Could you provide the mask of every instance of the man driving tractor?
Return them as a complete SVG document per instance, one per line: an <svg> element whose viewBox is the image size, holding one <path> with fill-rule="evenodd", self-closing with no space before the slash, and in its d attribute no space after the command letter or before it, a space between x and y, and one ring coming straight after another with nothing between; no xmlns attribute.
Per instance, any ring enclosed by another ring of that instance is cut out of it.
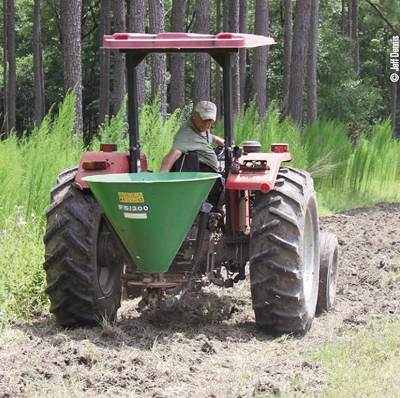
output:
<svg viewBox="0 0 400 398"><path fill-rule="evenodd" d="M207 101L201 101L196 106L190 118L182 124L175 136L172 148L163 160L161 167L160 172L169 172L175 163L182 155L186 155L189 152L194 152L198 155L200 171L207 172L217 172L217 157L212 147L212 143L216 143L219 146L223 147L225 143L223 139L210 133L210 130L216 119L217 108L214 103Z"/></svg>

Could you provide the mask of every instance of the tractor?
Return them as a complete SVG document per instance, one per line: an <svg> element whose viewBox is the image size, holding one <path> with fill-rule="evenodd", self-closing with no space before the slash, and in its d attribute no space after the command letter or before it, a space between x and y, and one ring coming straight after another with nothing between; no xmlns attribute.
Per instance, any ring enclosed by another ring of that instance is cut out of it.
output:
<svg viewBox="0 0 400 398"><path fill-rule="evenodd" d="M230 289L249 275L256 324L269 334L305 334L310 328L316 313L331 310L335 297L338 269L338 243L335 235L319 230L317 201L310 173L283 165L292 159L287 143L271 144L271 152L262 153L259 142L247 141L235 146L233 134L232 91L232 59L239 49L273 45L273 38L248 34L222 33L216 35L177 33L146 34L116 33L103 38L103 48L118 50L125 54L128 92L128 115L129 153L119 153L114 143L102 143L99 152L88 152L83 155L78 166L67 169L58 176L57 185L51 190L51 202L46 212L47 228L44 238L45 252L46 291L57 323L65 327L98 325L103 319L115 320L122 298L139 298L138 308L154 310L168 307L180 301L188 291L211 284ZM136 69L150 53L195 53L208 53L223 70L224 149L219 153L220 169L218 173L201 173L196 153L189 153L171 173L156 173L147 169L146 155L140 152ZM219 184L217 200L211 201L209 193Z"/></svg>

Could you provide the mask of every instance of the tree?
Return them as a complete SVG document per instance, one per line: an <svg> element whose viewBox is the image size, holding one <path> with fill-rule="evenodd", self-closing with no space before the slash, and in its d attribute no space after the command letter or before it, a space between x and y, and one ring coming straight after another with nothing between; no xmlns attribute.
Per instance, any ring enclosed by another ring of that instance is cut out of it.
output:
<svg viewBox="0 0 400 398"><path fill-rule="evenodd" d="M266 91L266 77L268 54L268 47L264 46L265 47L258 47L253 50L253 71L252 94L252 98L255 98L257 110L260 117L263 117L266 111L267 104ZM269 12L269 4L268 0L256 0L255 17L255 34L268 36Z"/></svg>
<svg viewBox="0 0 400 398"><path fill-rule="evenodd" d="M82 5L81 0L61 0L61 18L62 40L63 50L64 72L64 93L75 88L76 102L76 108L75 131L78 135L82 134L83 123L82 108L82 75L81 52L81 9Z"/></svg>
<svg viewBox="0 0 400 398"><path fill-rule="evenodd" d="M359 46L358 22L358 0L352 0L352 6L351 15L352 19L351 26L352 26L351 35L354 41L353 56L354 68L357 78L359 78L360 72Z"/></svg>
<svg viewBox="0 0 400 398"><path fill-rule="evenodd" d="M170 71L171 75L170 88L170 111L171 113L178 109L182 109L185 105L185 54L170 54ZM185 22L187 0L172 0L171 29L172 32L185 32Z"/></svg>
<svg viewBox="0 0 400 398"><path fill-rule="evenodd" d="M288 105L289 85L290 81L290 68L292 48L292 0L284 0L284 47L283 70L283 109L286 109Z"/></svg>
<svg viewBox="0 0 400 398"><path fill-rule="evenodd" d="M125 54L118 52L113 52L115 65L114 68L113 100L113 114L116 115L120 108L124 98L126 92L125 73ZM114 32L125 32L125 11L124 0L114 0L112 4L113 4L113 10Z"/></svg>
<svg viewBox="0 0 400 398"><path fill-rule="evenodd" d="M240 106L241 102L240 97L240 86L239 61L239 55L235 54L232 58L232 101L233 99L232 110L234 115L238 116L240 112ZM230 32L239 32L239 0L230 0L229 3L229 28Z"/></svg>
<svg viewBox="0 0 400 398"><path fill-rule="evenodd" d="M216 64L215 73L215 101L217 108L217 120L219 120L221 116L222 112L222 108L221 87L221 69L219 64ZM216 0L216 30L218 33L221 32L222 13L221 12L221 0Z"/></svg>
<svg viewBox="0 0 400 398"><path fill-rule="evenodd" d="M145 32L146 12L146 0L128 0L128 32L141 33ZM142 108L145 102L146 97L145 82L145 73L146 61L142 61L140 65L136 69L136 76L138 95L138 104L139 108Z"/></svg>
<svg viewBox="0 0 400 398"><path fill-rule="evenodd" d="M292 49L290 75L288 102L288 106L283 115L285 117L289 115L295 123L301 124L303 107L303 96L305 75L307 52L308 35L311 9L311 0L297 0L296 5L296 10L293 31Z"/></svg>
<svg viewBox="0 0 400 398"><path fill-rule="evenodd" d="M310 23L308 51L307 68L307 123L311 125L317 121L318 112L317 111L317 51L318 33L319 11L319 0L312 0Z"/></svg>
<svg viewBox="0 0 400 398"><path fill-rule="evenodd" d="M45 115L45 103L44 86L43 63L42 53L41 38L40 6L41 0L34 0L34 20L33 43L34 74L34 82L35 104L35 118L37 124L39 127Z"/></svg>
<svg viewBox="0 0 400 398"><path fill-rule="evenodd" d="M193 87L193 103L196 104L201 101L210 99L210 55L201 53L195 55L195 65ZM195 33L210 33L210 0L197 0L196 5L196 14L195 27L194 29Z"/></svg>
<svg viewBox="0 0 400 398"><path fill-rule="evenodd" d="M167 115L166 106L167 99L166 96L166 58L165 54L152 54L151 57L151 95L153 100L159 95L161 106L161 112L165 121ZM156 34L164 31L164 0L149 0L150 33Z"/></svg>
<svg viewBox="0 0 400 398"><path fill-rule="evenodd" d="M8 138L10 131L9 125L8 110L8 45L7 41L8 36L7 31L7 0L3 0L3 114L4 120L3 122L5 134L5 138Z"/></svg>
<svg viewBox="0 0 400 398"><path fill-rule="evenodd" d="M16 52L15 29L15 15L14 0L7 0L7 28L8 62L9 66L8 87L8 126L10 131L16 127L16 98L17 94L16 83Z"/></svg>
<svg viewBox="0 0 400 398"><path fill-rule="evenodd" d="M109 115L109 98L110 66L110 51L102 47L103 40L103 36L110 33L110 0L101 0L100 25L100 46L99 50L100 58L100 76L99 99L99 125L103 124L107 115Z"/></svg>
<svg viewBox="0 0 400 398"><path fill-rule="evenodd" d="M239 75L240 89L240 107L241 109L246 100L246 73L247 53L247 49L239 49L239 69L240 77ZM240 0L239 11L239 32L243 33L247 33L248 27L248 20L247 16L248 12L248 4L247 0Z"/></svg>

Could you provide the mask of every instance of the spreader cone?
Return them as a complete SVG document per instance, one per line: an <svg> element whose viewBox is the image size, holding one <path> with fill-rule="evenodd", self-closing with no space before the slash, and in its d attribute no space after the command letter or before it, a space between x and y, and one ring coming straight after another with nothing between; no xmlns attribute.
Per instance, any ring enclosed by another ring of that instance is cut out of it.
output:
<svg viewBox="0 0 400 398"><path fill-rule="evenodd" d="M82 178L87 182L133 260L141 271L147 273L162 273L168 271L170 265L196 217L201 205L209 193L214 182L220 176L215 173L139 173L99 175Z"/></svg>

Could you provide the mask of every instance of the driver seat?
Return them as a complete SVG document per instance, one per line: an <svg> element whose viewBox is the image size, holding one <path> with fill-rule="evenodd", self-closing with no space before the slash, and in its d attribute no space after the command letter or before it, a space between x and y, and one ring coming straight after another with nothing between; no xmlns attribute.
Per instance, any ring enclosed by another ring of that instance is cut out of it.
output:
<svg viewBox="0 0 400 398"><path fill-rule="evenodd" d="M213 168L199 161L197 152L189 152L186 154L182 154L180 158L175 162L170 171L171 172L208 172L217 173ZM214 209L217 209L221 194L223 192L224 186L221 178L218 178L215 182L208 196L207 201L213 205Z"/></svg>

